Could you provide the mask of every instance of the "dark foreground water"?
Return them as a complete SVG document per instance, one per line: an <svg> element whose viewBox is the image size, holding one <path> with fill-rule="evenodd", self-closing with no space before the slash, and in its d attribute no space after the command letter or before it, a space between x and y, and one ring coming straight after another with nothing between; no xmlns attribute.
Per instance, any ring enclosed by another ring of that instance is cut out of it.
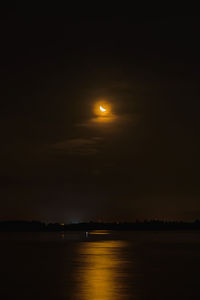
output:
<svg viewBox="0 0 200 300"><path fill-rule="evenodd" d="M89 233L79 232L53 233L0 233L0 299L41 299L46 300L50 299L96 300L146 299L150 300L161 299L200 299L200 232L112 232L106 231Z"/></svg>

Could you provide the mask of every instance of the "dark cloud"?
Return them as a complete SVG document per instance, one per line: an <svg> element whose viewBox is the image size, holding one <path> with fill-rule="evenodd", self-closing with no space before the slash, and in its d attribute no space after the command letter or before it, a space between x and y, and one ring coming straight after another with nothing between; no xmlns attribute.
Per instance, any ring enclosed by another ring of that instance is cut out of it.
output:
<svg viewBox="0 0 200 300"><path fill-rule="evenodd" d="M103 139L100 137L93 137L91 138L78 138L70 139L66 141L58 142L56 144L52 145L52 149L56 149L55 150L64 152L67 155L91 155L96 153L99 152L100 143L101 143Z"/></svg>

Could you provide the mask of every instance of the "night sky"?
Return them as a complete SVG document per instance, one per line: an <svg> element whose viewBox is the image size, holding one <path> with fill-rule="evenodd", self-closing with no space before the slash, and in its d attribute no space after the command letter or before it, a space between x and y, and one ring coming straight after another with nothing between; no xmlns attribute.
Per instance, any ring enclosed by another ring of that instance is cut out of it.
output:
<svg viewBox="0 0 200 300"><path fill-rule="evenodd" d="M0 46L0 130L1 142L0 153L1 157L0 178L0 220L34 219L47 221L70 222L95 220L114 221L130 221L156 218L163 220L192 220L200 218L200 186L199 182L200 162L200 118L199 77L200 71L200 45L199 41L200 27L199 17L189 16L147 17L86 17L80 16L70 17L64 14L48 13L26 13L13 11L5 11L0 23L1 29ZM110 110L107 116L100 117L96 113L99 103L104 103Z"/></svg>

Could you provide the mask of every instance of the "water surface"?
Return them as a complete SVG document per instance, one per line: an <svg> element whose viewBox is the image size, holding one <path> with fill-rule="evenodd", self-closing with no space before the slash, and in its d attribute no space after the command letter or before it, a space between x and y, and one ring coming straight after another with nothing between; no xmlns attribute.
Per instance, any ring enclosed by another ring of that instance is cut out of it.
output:
<svg viewBox="0 0 200 300"><path fill-rule="evenodd" d="M199 277L200 261L200 232L124 232L96 231L89 233L81 232L49 233L0 233L0 299L57 299L90 300L153 299L200 299Z"/></svg>

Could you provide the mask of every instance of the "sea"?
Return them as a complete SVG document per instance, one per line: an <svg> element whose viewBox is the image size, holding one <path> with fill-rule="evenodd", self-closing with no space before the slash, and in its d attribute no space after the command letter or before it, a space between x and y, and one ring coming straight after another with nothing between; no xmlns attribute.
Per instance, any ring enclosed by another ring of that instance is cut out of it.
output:
<svg viewBox="0 0 200 300"><path fill-rule="evenodd" d="M11 299L30 300L34 299L53 300L126 300L130 299L137 300L163 300L182 299L193 300L200 299L200 231L108 231L70 232L13 233L0 233L0 299Z"/></svg>

